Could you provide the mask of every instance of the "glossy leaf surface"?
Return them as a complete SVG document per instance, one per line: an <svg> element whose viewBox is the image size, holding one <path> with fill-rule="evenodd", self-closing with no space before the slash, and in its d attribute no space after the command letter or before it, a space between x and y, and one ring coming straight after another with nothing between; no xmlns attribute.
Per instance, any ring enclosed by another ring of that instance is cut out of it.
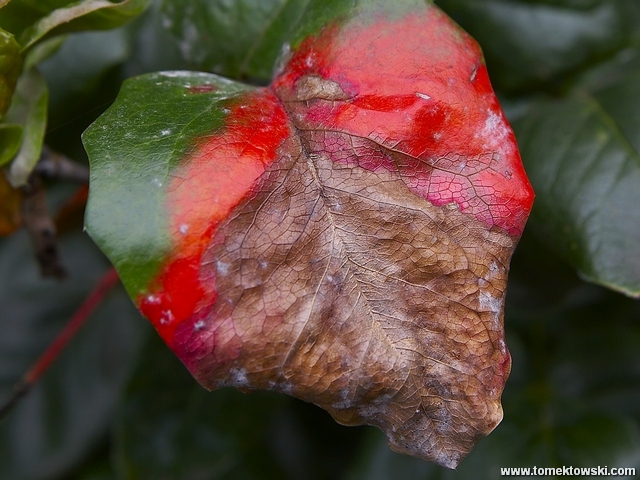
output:
<svg viewBox="0 0 640 480"><path fill-rule="evenodd" d="M640 202L640 132L637 127L640 122L640 115L636 107L640 101L640 70L632 70L596 89L578 91L573 95L559 101L541 102L515 125L528 171L540 195L534 212L532 225L536 232L566 258L585 278L635 297L640 295L640 213L636 207Z"/></svg>
<svg viewBox="0 0 640 480"><path fill-rule="evenodd" d="M23 129L21 125L2 123L4 124L0 124L0 167L10 162L14 157L18 151L21 145Z"/></svg>
<svg viewBox="0 0 640 480"><path fill-rule="evenodd" d="M290 50L270 87L255 89L208 74L168 72L130 79L115 104L83 137L92 162L92 185L87 228L119 270L127 289L170 347L204 386L274 389L323 406L342 424L373 424L384 430L393 448L452 467L501 420L500 395L511 364L503 338L502 311L509 260L525 223L533 198L511 132L492 91L477 44L430 4L408 2L395 7L377 1L360 3L351 10L337 9L335 19L310 15L291 38Z"/></svg>

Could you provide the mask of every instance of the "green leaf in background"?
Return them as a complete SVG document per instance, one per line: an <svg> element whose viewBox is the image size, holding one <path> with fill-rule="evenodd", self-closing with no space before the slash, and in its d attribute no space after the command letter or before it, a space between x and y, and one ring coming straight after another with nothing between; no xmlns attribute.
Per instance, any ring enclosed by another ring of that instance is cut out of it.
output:
<svg viewBox="0 0 640 480"><path fill-rule="evenodd" d="M34 389L0 425L0 479L33 480L60 478L100 444L111 422L115 405L133 367L145 335L150 329L136 311L122 288L116 288L106 298ZM0 398L6 399L15 383L44 350L71 317L110 265L87 237L79 232L61 239L61 254L69 271L69 278L63 283L41 279L25 231L0 242L0 309Z"/></svg>
<svg viewBox="0 0 640 480"><path fill-rule="evenodd" d="M10 106L11 100L21 68L22 61L19 46L15 40L13 35L1 29L0 30L0 121L2 121L5 113Z"/></svg>
<svg viewBox="0 0 640 480"><path fill-rule="evenodd" d="M23 68L25 70L39 66L40 63L58 51L59 48L64 44L67 37L63 35L51 38L37 44L26 53Z"/></svg>
<svg viewBox="0 0 640 480"><path fill-rule="evenodd" d="M640 103L640 70L631 72L605 87L593 92L581 90L564 99L539 102L523 117L514 123L524 162L538 196L529 225L587 279L635 297L640 296L640 241L640 166L640 114L637 107Z"/></svg>
<svg viewBox="0 0 640 480"><path fill-rule="evenodd" d="M69 36L56 53L37 66L47 81L50 93L50 109L58 111L62 110L71 114L63 120L68 121L70 117L82 114L91 98L98 95L95 89L110 70L125 61L130 52L125 29L119 28L106 31L100 31L80 32ZM43 44L39 44L33 51Z"/></svg>
<svg viewBox="0 0 640 480"><path fill-rule="evenodd" d="M27 50L37 42L48 36L84 30L96 30L109 29L122 25L142 13L151 0L85 0L73 2L62 0L48 0L35 2L31 0L15 0L0 13L0 26L6 28L19 36L19 42L23 51Z"/></svg>
<svg viewBox="0 0 640 480"><path fill-rule="evenodd" d="M436 0L438 4L480 43L484 51L491 76L498 88L511 92L543 87L561 82L567 75L590 66L638 40L640 32L640 4L634 0L563 0L535 1L513 0Z"/></svg>
<svg viewBox="0 0 640 480"><path fill-rule="evenodd" d="M0 27L11 32L19 39L24 30L44 17L48 15L54 10L58 8L62 8L77 2L77 0L12 0L4 6L0 12Z"/></svg>
<svg viewBox="0 0 640 480"><path fill-rule="evenodd" d="M11 161L19 150L22 140L22 127L19 125L2 123L4 124L0 124L0 167Z"/></svg>
<svg viewBox="0 0 640 480"><path fill-rule="evenodd" d="M179 0L162 0L162 13L167 26L177 39L183 58L194 67L234 78L249 78L266 83L271 78L275 61L280 54L288 33L299 20L310 0L242 0L231 2L200 0L186 2Z"/></svg>
<svg viewBox="0 0 640 480"><path fill-rule="evenodd" d="M11 106L7 113L6 118L7 123L12 123L22 126L22 143L8 170L8 179L14 187L25 185L31 172L40 158L46 126L48 105L48 91L46 83L37 69L33 68L24 73L19 77Z"/></svg>
<svg viewBox="0 0 640 480"><path fill-rule="evenodd" d="M172 167L176 166L197 137L221 127L225 116L224 107L233 97L251 88L210 74L193 72L168 72L140 76L126 81L116 102L82 136L91 161L92 188L86 224L92 237L104 250L117 268L127 289L134 297L145 288L171 246L168 236L156 233L167 232L165 208L166 190ZM103 221L102 212L107 212L117 224ZM108 149L103 141L106 134L110 140ZM127 231L126 239L115 232ZM137 245L145 245L144 251L138 251Z"/></svg>

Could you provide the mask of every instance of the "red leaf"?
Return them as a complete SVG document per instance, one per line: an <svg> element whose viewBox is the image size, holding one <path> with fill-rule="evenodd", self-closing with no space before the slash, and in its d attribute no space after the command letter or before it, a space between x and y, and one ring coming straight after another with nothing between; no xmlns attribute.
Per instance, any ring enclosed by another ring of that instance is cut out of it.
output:
<svg viewBox="0 0 640 480"><path fill-rule="evenodd" d="M235 95L223 127L200 139L182 163L172 172L166 200L174 249L151 286L137 298L140 308L197 379L208 389L229 386L278 390L323 406L342 424L373 424L384 430L393 449L454 467L479 438L490 432L502 418L500 396L510 368L510 358L504 342L503 306L509 261L530 210L534 196L519 159L515 140L493 93L478 45L435 7L428 6L392 20L384 16L333 23L298 45L270 87ZM216 89L206 86L190 87L189 95L205 94Z"/></svg>

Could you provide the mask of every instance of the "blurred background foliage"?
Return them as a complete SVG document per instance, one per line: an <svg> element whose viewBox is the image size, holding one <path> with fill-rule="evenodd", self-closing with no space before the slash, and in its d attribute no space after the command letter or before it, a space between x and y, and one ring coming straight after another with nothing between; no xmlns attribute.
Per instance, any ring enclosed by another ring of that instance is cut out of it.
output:
<svg viewBox="0 0 640 480"><path fill-rule="evenodd" d="M513 357L513 370L503 397L505 419L453 472L391 451L381 433L370 427L341 428L323 410L287 397L262 392L247 394L225 389L211 394L201 389L140 316L122 289L113 291L34 390L0 424L0 478L9 480L214 479L498 479L500 466L608 466L640 468L640 248L640 2L633 0L440 0L436 2L482 44L492 81L516 132L525 165L537 194L533 213L513 261L506 306L506 338ZM313 0L128 0L122 1L0 0L0 165L5 165L0 180L0 241L0 399L9 395L14 384L54 337L109 265L82 230L79 214L59 225L61 256L69 275L63 282L41 278L24 230L17 230L19 189L38 159L42 142L80 163L87 163L79 135L112 103L124 78L147 72L172 69L205 70L253 83L267 83L288 31ZM53 183L47 186L52 211L58 211L74 193L72 185Z"/></svg>

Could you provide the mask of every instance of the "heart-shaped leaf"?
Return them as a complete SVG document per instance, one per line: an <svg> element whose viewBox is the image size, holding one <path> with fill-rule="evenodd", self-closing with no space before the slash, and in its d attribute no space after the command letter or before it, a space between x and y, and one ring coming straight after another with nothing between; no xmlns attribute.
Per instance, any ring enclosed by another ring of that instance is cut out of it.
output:
<svg viewBox="0 0 640 480"><path fill-rule="evenodd" d="M171 348L206 388L229 386L278 390L320 405L343 424L373 424L384 430L393 448L453 468L479 438L491 431L502 418L500 397L511 363L503 338L503 304L509 260L531 208L532 192L521 165L513 135L495 99L477 44L436 8L425 2L386 3L371 1L334 9L336 18L309 14L285 49L282 65L270 87L253 88L204 73L170 72L146 75L127 81L116 103L83 136L93 166L87 229L117 267L129 292Z"/></svg>

